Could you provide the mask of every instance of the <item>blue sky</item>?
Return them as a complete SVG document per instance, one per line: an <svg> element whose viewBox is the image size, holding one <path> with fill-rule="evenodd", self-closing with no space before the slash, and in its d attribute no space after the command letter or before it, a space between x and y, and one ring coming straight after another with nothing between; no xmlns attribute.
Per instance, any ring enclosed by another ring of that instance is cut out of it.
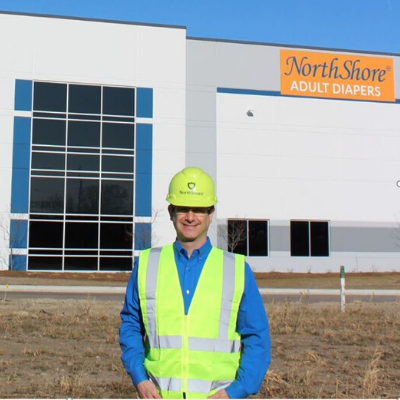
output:
<svg viewBox="0 0 400 400"><path fill-rule="evenodd" d="M0 0L0 11L7 11L46 14L90 18L183 26L187 27L187 36L305 46L400 54L400 0L179 0L20 0Z"/></svg>

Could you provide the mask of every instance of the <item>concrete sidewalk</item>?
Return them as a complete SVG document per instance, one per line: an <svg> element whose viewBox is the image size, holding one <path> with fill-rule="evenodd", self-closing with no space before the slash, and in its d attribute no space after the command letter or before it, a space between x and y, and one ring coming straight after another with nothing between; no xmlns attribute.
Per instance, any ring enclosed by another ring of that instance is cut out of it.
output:
<svg viewBox="0 0 400 400"><path fill-rule="evenodd" d="M124 294L126 290L126 287L110 286L62 286L40 285L0 285L0 292L4 291L13 292L25 292L48 293L87 293L110 294Z"/></svg>
<svg viewBox="0 0 400 400"><path fill-rule="evenodd" d="M279 294L308 295L340 295L341 292L340 289L302 289L298 288L294 289L286 288L261 288L259 290L262 295L271 294ZM385 289L381 290L373 289L345 289L345 295L375 296L400 296L400 290L389 290Z"/></svg>
<svg viewBox="0 0 400 400"><path fill-rule="evenodd" d="M115 286L61 286L39 285L0 285L0 292L25 292L48 293L80 293L115 294L124 294L126 290L126 286L121 287ZM290 288L261 288L260 291L261 295L285 294L290 295L340 295L340 289L312 289ZM345 289L345 295L374 296L399 296L400 299L400 290L387 290L365 289Z"/></svg>

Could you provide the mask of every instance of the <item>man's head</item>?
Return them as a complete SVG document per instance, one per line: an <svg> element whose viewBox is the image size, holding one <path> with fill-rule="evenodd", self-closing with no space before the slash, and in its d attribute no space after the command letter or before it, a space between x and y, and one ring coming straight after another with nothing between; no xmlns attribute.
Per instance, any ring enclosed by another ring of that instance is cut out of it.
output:
<svg viewBox="0 0 400 400"><path fill-rule="evenodd" d="M194 242L200 246L206 241L208 228L212 221L214 210L214 206L217 201L215 194L215 186L211 177L201 169L196 167L187 167L175 175L172 179L169 186L169 191L166 198L170 205L168 209L176 231L178 239L181 243Z"/></svg>

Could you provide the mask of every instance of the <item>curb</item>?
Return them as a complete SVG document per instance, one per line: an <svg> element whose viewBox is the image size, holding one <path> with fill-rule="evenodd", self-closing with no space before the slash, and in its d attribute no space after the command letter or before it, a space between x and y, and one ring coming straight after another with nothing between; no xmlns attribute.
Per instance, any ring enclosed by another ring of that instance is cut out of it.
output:
<svg viewBox="0 0 400 400"><path fill-rule="evenodd" d="M61 286L39 285L0 285L0 291L13 292L25 292L48 293L85 293L118 294L125 294L126 287L119 287L97 286Z"/></svg>
<svg viewBox="0 0 400 400"><path fill-rule="evenodd" d="M276 294L280 294L305 295L341 295L341 289L302 289L298 288L294 289L286 288L261 288L259 290L261 295ZM372 289L346 289L344 294L348 295L373 296L400 296L400 290Z"/></svg>
<svg viewBox="0 0 400 400"><path fill-rule="evenodd" d="M60 286L38 285L0 285L0 291L5 292L26 292L49 293L96 293L101 294L125 294L126 290L126 287L111 286ZM260 288L259 290L261 295L285 294L290 295L340 295L340 289L312 289L290 288ZM351 289L347 289L344 294L348 295L375 296L400 296L400 290Z"/></svg>

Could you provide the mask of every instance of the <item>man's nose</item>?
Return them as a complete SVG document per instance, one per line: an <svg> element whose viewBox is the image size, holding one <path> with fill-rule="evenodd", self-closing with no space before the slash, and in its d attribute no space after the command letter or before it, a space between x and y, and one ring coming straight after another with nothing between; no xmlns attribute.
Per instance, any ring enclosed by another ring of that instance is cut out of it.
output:
<svg viewBox="0 0 400 400"><path fill-rule="evenodd" d="M191 221L193 221L195 219L195 215L193 211L192 210L188 210L190 211L186 212L186 220Z"/></svg>

